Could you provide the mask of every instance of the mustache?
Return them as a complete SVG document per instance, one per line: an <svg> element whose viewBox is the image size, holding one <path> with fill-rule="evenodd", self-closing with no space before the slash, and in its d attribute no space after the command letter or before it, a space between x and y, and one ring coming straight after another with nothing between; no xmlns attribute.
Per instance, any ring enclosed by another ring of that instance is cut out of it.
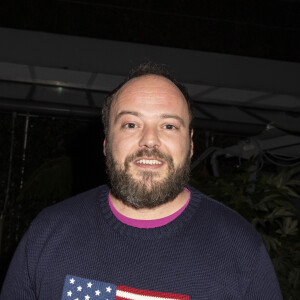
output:
<svg viewBox="0 0 300 300"><path fill-rule="evenodd" d="M129 164L131 162L141 157L149 157L166 161L168 163L172 163L173 161L172 157L159 151L156 148L148 150L149 149L141 149L134 153L128 156L125 161L125 166Z"/></svg>

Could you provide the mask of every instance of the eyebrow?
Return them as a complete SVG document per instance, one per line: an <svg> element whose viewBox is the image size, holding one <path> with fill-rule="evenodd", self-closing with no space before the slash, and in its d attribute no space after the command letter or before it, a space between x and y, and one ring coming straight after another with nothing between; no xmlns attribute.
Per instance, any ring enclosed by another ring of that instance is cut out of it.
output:
<svg viewBox="0 0 300 300"><path fill-rule="evenodd" d="M116 117L114 121L114 123L118 123L116 122L124 115L131 115L139 117L143 116L142 115L141 113L133 111L128 111L124 110L126 111L121 111ZM167 119L169 118L178 120L182 125L183 126L185 127L185 123L183 119L177 115L169 114L161 114L160 117L162 119Z"/></svg>
<svg viewBox="0 0 300 300"><path fill-rule="evenodd" d="M161 119L169 118L178 120L182 125L183 126L185 127L185 123L183 119L177 115L167 114L162 114L161 117Z"/></svg>
<svg viewBox="0 0 300 300"><path fill-rule="evenodd" d="M114 123L118 123L117 122L120 118L120 117L124 115L129 115L127 114L132 115L133 115L138 117L142 115L141 114L137 112L131 111L121 111L116 117L114 121Z"/></svg>

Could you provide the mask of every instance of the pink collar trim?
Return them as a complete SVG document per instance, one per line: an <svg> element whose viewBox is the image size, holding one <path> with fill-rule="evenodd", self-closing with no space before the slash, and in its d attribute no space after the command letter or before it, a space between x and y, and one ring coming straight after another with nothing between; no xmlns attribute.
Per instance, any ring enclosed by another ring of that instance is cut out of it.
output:
<svg viewBox="0 0 300 300"><path fill-rule="evenodd" d="M129 218L125 216L118 212L114 206L113 206L110 195L110 191L108 196L109 200L109 205L112 212L117 219L123 223L130 226L140 228L151 228L160 227L165 225L169 223L178 217L185 209L188 205L190 201L191 193L186 187L185 190L189 192L189 197L187 201L183 207L174 213L166 217L158 219L150 220L141 220Z"/></svg>

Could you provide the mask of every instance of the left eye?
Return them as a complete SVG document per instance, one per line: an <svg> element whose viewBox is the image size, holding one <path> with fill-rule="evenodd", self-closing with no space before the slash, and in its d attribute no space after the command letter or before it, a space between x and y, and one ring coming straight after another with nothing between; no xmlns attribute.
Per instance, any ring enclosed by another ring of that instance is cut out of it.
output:
<svg viewBox="0 0 300 300"><path fill-rule="evenodd" d="M165 125L164 124L164 128L170 130L175 129L177 128L173 125L169 124Z"/></svg>

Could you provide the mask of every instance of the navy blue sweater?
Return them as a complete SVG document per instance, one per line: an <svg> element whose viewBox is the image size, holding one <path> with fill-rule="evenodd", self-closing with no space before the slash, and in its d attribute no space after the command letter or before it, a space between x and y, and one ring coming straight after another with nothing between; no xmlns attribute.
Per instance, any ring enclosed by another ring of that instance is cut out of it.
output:
<svg viewBox="0 0 300 300"><path fill-rule="evenodd" d="M123 224L112 214L108 204L108 186L102 186L69 199L43 210L32 223L19 245L12 261L4 283L0 300L47 299L82 299L86 300L101 299L148 299L146 298L134 298L135 294L156 296L156 299L254 299L273 300L282 299L278 283L269 257L260 237L250 224L235 212L216 201L207 197L190 187L191 195L190 203L181 215L167 225L152 229L140 229Z"/></svg>

